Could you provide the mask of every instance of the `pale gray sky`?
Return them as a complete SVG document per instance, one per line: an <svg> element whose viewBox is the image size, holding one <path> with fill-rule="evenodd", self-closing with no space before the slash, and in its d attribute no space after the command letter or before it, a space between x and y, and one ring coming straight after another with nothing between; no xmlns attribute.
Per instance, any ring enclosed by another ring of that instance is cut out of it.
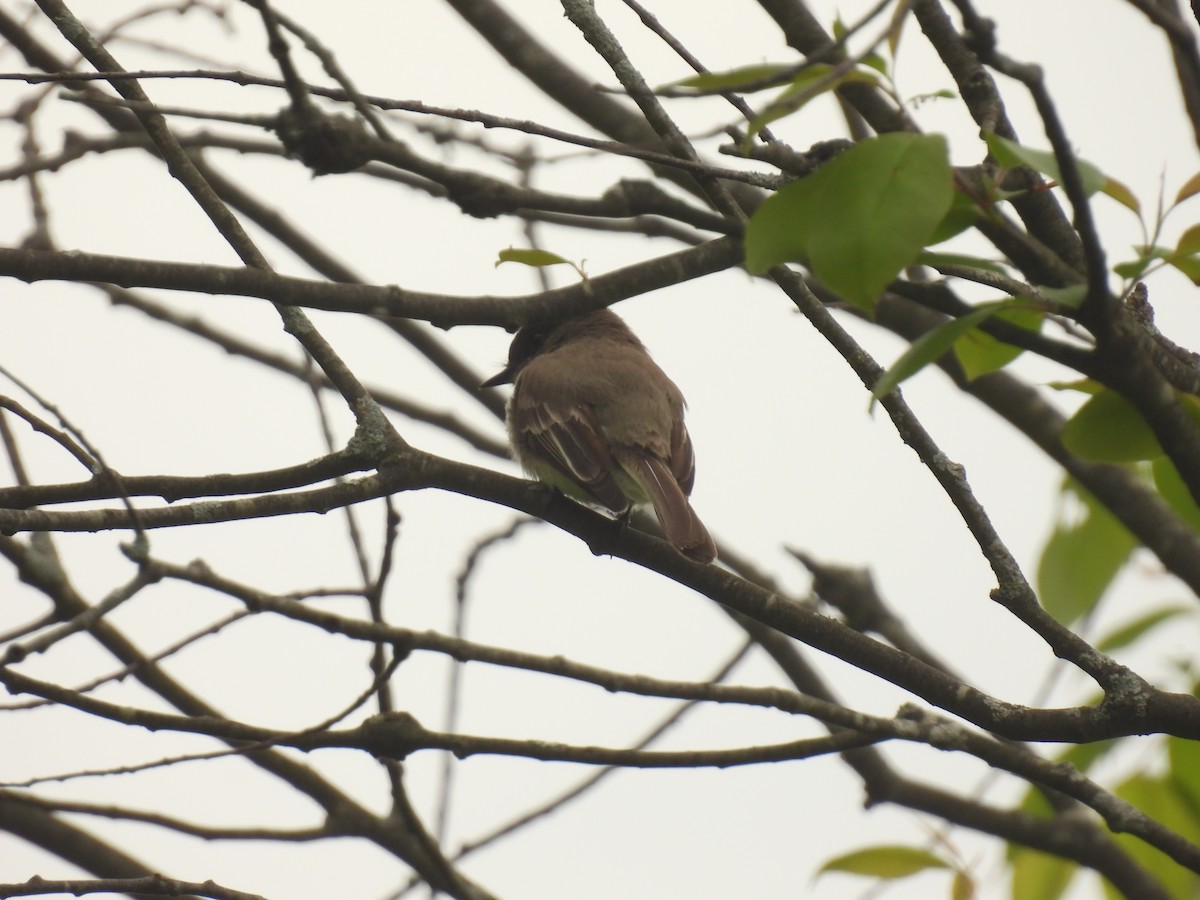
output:
<svg viewBox="0 0 1200 900"><path fill-rule="evenodd" d="M694 504L718 540L759 561L786 589L802 593L808 581L785 545L831 562L870 566L883 594L921 636L978 686L1009 701L1032 702L1054 662L1048 651L987 598L994 579L950 504L846 366L776 290L735 270L617 306L687 396L699 467ZM504 898L861 898L868 882L836 874L810 884L811 871L831 856L877 842L924 843L928 825L894 807L862 812L862 784L836 758L711 772L621 772L594 794L465 863L465 872ZM255 470L298 462L323 453L307 395L294 384L118 309L86 288L6 282L0 313L0 362L57 405L122 472L133 474ZM540 526L489 555L470 599L469 638L666 678L704 679L741 639L709 601L625 562L593 557L577 539ZM1168 198L1200 165L1174 93L1168 48L1127 4L1089 0L978 0L1007 55L1041 63L1076 148L1153 207L1162 183ZM371 281L458 295L527 293L537 286L528 269L493 265L498 250L525 242L515 219L475 220L408 190L352 175L312 179L301 166L224 154L212 158ZM323 38L363 92L486 111L579 131L585 127L530 91L441 3L303 2L279 5ZM200 682L228 715L266 725L304 728L344 705L364 686L363 649L275 618L260 617L186 651L168 669ZM130 151L87 160L46 181L59 246L102 253L232 265L235 257L161 167ZM1030 576L1052 521L1059 472L1039 453L933 371L906 384L907 400L948 455L965 466L973 487ZM406 875L390 858L350 839L308 847L210 844L170 836L150 827L84 822L143 848L142 856L173 877L215 880L279 900L335 898L350 875L358 898L384 898ZM463 732L608 745L634 740L666 713L666 705L473 665L466 670ZM354 583L353 560L337 515L154 532L152 552L181 563L200 556L221 573L272 590ZM512 519L508 510L428 491L398 498L404 521L388 612L409 627L448 629L462 548ZM266 811L316 825L314 810L236 759L120 778L79 779L40 789L49 794L176 810L216 825L261 821ZM3 716L4 782L209 748L210 742L163 734L130 743L122 728L58 709ZM581 768L488 758L459 765L451 844L471 839L588 774ZM710 69L795 58L757 8L667 0L647 5ZM502 430L370 322L314 313L320 329L367 383L405 387L419 379L426 403L449 404L500 436ZM785 741L820 731L780 715L708 708L691 712L660 746L677 749ZM231 610L209 596L171 586L149 591L113 619L150 650ZM141 31L232 65L267 69L253 15L232 4L240 33L230 37L198 16L159 18ZM125 533L58 537L68 567L94 602L131 574L116 548ZM542 231L546 247L602 273L674 247L581 231ZM274 313L261 301L170 296L169 300L251 340L291 349ZM270 113L284 103L272 90L160 81L146 87L158 102ZM1182 593L1146 556L1119 583L1096 625L1101 630ZM597 4L652 83L689 73L617 0ZM599 81L614 82L551 0L520 0L520 13L538 34ZM1185 347L1200 344L1193 285L1167 272L1150 283L1160 325ZM431 727L441 727L443 660L420 657L401 669L398 701ZM834 660L818 661L848 705L889 716L908 696ZM898 85L907 97L953 87L910 21L899 50ZM324 751L311 760L374 809L387 797L378 767L359 753ZM540 186L597 193L638 164L578 158L539 171ZM974 761L914 746L887 750L912 773L943 784L974 785L985 770ZM974 127L953 101L933 100L913 110L922 128L949 132L955 164L982 158ZM70 684L111 668L111 660L77 637L25 668ZM1001 898L999 845L956 830L949 839L982 879L982 898ZM461 328L445 338L486 373L503 362L509 338L498 329ZM830 100L773 128L798 148L843 133ZM68 871L8 837L0 837L0 882ZM1130 213L1103 196L1093 202L1115 262L1141 237ZM85 477L55 447L26 439L33 478L51 483ZM0 243L15 244L28 229L24 188L0 184ZM1179 629L1133 665L1159 680L1200 636ZM426 752L408 762L409 784L428 815L442 761ZM401 421L406 439L455 458L497 466L455 440ZM693 132L732 117L718 101L674 101L669 108ZM1049 146L1018 84L1000 82L1024 142ZM929 874L891 888L888 898L915 900L948 891L945 876ZM903 349L896 338L852 321L848 327L885 364ZM10 580L3 629L41 609L38 599ZM59 122L92 123L87 113L60 101L47 110L42 138L52 148ZM180 65L151 49L113 46L126 68ZM758 656L736 669L734 683L777 683L775 670ZM1093 689L1074 675L1060 683L1051 703L1077 703ZM810 3L826 23L836 9L850 22L873 2ZM82 17L115 17L125 3L77 3ZM1196 220L1197 208L1183 207L1168 221L1167 242ZM1038 383L1065 376L1049 363L1018 366ZM268 240L264 247L281 270L308 275ZM128 684L103 693L136 705L148 698ZM18 134L2 130L3 166L16 158ZM381 511L370 507L361 519L377 545ZM521 136L478 130L486 140L521 147ZM4 109L27 88L0 82ZM477 166L477 155L458 149L451 161ZM1011 801L1008 781L987 796ZM0 69L24 68L7 50Z"/></svg>

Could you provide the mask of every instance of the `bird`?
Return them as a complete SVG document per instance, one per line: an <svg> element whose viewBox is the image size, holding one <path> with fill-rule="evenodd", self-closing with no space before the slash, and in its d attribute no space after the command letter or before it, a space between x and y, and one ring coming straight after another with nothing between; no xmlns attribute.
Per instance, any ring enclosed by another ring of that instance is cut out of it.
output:
<svg viewBox="0 0 1200 900"><path fill-rule="evenodd" d="M514 384L506 415L509 440L517 460L528 474L573 498L599 506L625 518L638 504L651 503L667 539L681 555L701 564L711 563L717 556L716 544L688 500L695 480L695 454L684 420L685 401L680 390L653 360L642 343L616 313L604 308L558 321L521 327L511 340L506 368L482 383L483 388Z"/></svg>

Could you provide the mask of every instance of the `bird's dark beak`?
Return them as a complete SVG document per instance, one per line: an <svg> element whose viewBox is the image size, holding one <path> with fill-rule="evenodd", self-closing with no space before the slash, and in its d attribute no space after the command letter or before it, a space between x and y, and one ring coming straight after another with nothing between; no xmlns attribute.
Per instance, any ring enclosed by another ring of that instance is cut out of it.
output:
<svg viewBox="0 0 1200 900"><path fill-rule="evenodd" d="M514 375L510 367L506 367L505 369L480 384L480 389L490 388L513 383Z"/></svg>

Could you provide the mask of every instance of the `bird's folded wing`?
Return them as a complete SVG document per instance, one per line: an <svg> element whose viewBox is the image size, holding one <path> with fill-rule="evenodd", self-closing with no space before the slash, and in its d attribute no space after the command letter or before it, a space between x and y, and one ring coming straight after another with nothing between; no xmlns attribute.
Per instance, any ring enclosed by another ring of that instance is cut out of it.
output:
<svg viewBox="0 0 1200 900"><path fill-rule="evenodd" d="M669 462L670 469L680 487L685 495L690 495L695 481L695 458L693 446L688 432L683 423L682 416L678 416L675 421L671 439Z"/></svg>
<svg viewBox="0 0 1200 900"><path fill-rule="evenodd" d="M587 406L533 404L519 406L512 411L511 429L514 437L534 458L544 460L569 481L583 490L595 501L615 512L622 512L630 506L630 500L614 478L614 462L593 411Z"/></svg>

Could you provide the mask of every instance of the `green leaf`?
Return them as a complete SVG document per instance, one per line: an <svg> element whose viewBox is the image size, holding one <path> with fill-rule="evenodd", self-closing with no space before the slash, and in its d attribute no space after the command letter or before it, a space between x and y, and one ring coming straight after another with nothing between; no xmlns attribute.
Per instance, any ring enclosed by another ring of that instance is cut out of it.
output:
<svg viewBox="0 0 1200 900"><path fill-rule="evenodd" d="M885 58L876 53L869 53L860 59L861 64L874 70L885 76L888 76L888 64Z"/></svg>
<svg viewBox="0 0 1200 900"><path fill-rule="evenodd" d="M955 872L952 884L951 896L951 900L972 900L978 895L978 889L974 880L967 871L960 869Z"/></svg>
<svg viewBox="0 0 1200 900"><path fill-rule="evenodd" d="M941 90L914 95L906 101L915 108L933 100L948 99L952 100L957 99L959 95L953 91L948 89L939 89Z"/></svg>
<svg viewBox="0 0 1200 900"><path fill-rule="evenodd" d="M1010 855L1010 863L1012 882L1011 900L1060 900L1079 868L1077 863L1022 847Z"/></svg>
<svg viewBox="0 0 1200 900"><path fill-rule="evenodd" d="M1129 188L1121 182L1106 176L1101 187L1102 192L1126 207L1135 213L1140 215L1141 209L1139 201Z"/></svg>
<svg viewBox="0 0 1200 900"><path fill-rule="evenodd" d="M1139 254L1138 258L1134 260L1117 264L1113 268L1114 272L1124 278L1130 279L1139 277L1154 259L1168 259L1178 254L1166 247L1141 245L1135 248Z"/></svg>
<svg viewBox="0 0 1200 900"><path fill-rule="evenodd" d="M1015 359L1023 352L1022 348L1004 342L978 328L973 328L956 341L953 348L956 356L969 382L980 376L1000 369ZM1034 333L1040 328L1044 315L1040 310L1016 307L998 311L994 317Z"/></svg>
<svg viewBox="0 0 1200 900"><path fill-rule="evenodd" d="M1200 253L1200 224L1190 227L1182 234L1175 248L1175 254L1184 255L1192 255Z"/></svg>
<svg viewBox="0 0 1200 900"><path fill-rule="evenodd" d="M1150 259L1166 259L1174 255L1177 255L1178 251L1162 245L1138 245L1134 248L1139 252L1141 258Z"/></svg>
<svg viewBox="0 0 1200 900"><path fill-rule="evenodd" d="M911 18L908 14L907 4L895 4L887 32L887 42L889 52L894 61L905 24Z"/></svg>
<svg viewBox="0 0 1200 900"><path fill-rule="evenodd" d="M932 246L954 237L973 225L980 217L980 213L974 199L962 191L954 190L950 207L928 241L928 246Z"/></svg>
<svg viewBox="0 0 1200 900"><path fill-rule="evenodd" d="M1195 844L1200 839L1200 822L1191 806L1180 793L1177 785L1171 779L1138 775L1130 779L1115 790L1117 796L1131 803L1150 818ZM1116 834L1115 839L1134 859L1161 881L1172 897L1183 898L1195 898L1200 892L1200 877L1172 860L1163 853L1140 839L1128 834Z"/></svg>
<svg viewBox="0 0 1200 900"><path fill-rule="evenodd" d="M828 64L815 63L802 70L785 89L748 123L745 143L749 143L754 136L770 123L797 112L812 100L846 83L854 82L876 85L879 80L875 72L849 67L834 77L829 77L838 69Z"/></svg>
<svg viewBox="0 0 1200 900"><path fill-rule="evenodd" d="M495 267L505 262L514 262L534 267L542 267L561 264L575 266L570 261L556 254L547 251L536 249L523 249L511 247L499 252Z"/></svg>
<svg viewBox="0 0 1200 900"><path fill-rule="evenodd" d="M1039 292L1044 296L1054 302L1071 309L1075 309L1082 305L1087 293L1087 286L1081 284L1058 288L1060 287L1039 286Z"/></svg>
<svg viewBox="0 0 1200 900"><path fill-rule="evenodd" d="M1094 608L1137 545L1136 539L1106 508L1069 479L1064 486L1064 493L1074 493L1083 504L1082 516L1076 521L1059 521L1043 549L1037 571L1038 593L1043 607L1063 624L1071 624Z"/></svg>
<svg viewBox="0 0 1200 900"><path fill-rule="evenodd" d="M1187 180L1177 193L1174 203L1177 205L1200 192L1200 173L1197 173Z"/></svg>
<svg viewBox="0 0 1200 900"><path fill-rule="evenodd" d="M1161 259L1182 273L1195 284L1200 284L1200 225L1195 225L1184 231L1174 249L1161 246L1137 246L1140 256L1136 262L1141 263L1141 267L1130 274L1124 272L1134 264L1115 265L1113 270L1127 278L1138 277L1153 259Z"/></svg>
<svg viewBox="0 0 1200 900"><path fill-rule="evenodd" d="M1080 458L1105 462L1130 462L1155 459L1163 455L1163 450L1148 424L1132 404L1115 391L1104 389L1093 395L1066 423L1061 436L1064 446ZM1176 396L1186 414L1200 428L1200 399L1186 393L1176 392Z"/></svg>
<svg viewBox="0 0 1200 900"><path fill-rule="evenodd" d="M986 133L985 140L992 155L1000 164L1008 167L1027 166L1061 183L1061 173L1057 159L1053 152L1032 149L992 133ZM1075 161L1085 192L1089 196L1104 189L1109 179L1094 165L1077 157Z"/></svg>
<svg viewBox="0 0 1200 900"><path fill-rule="evenodd" d="M1194 816L1200 817L1200 742L1186 740L1170 735L1167 739L1168 759L1170 765L1168 777L1171 783L1178 789L1180 797L1188 806Z"/></svg>
<svg viewBox="0 0 1200 900"><path fill-rule="evenodd" d="M1155 458L1163 454L1162 448L1148 425L1132 404L1117 392L1105 389L1094 395L1069 419L1063 429L1061 437L1063 445L1074 454L1084 459L1106 462L1130 462Z"/></svg>
<svg viewBox="0 0 1200 900"><path fill-rule="evenodd" d="M1167 257L1167 262L1183 274L1195 284L1200 285L1200 258L1193 256L1183 257L1177 256Z"/></svg>
<svg viewBox="0 0 1200 900"><path fill-rule="evenodd" d="M1180 606L1166 607L1153 610L1116 629L1096 642L1096 649L1108 654L1132 644L1158 625L1191 611L1187 608Z"/></svg>
<svg viewBox="0 0 1200 900"><path fill-rule="evenodd" d="M1103 385L1093 379L1086 378L1069 381L1056 381L1048 382L1047 386L1055 390L1062 391L1073 391L1090 395L1095 395L1102 392L1106 389Z"/></svg>
<svg viewBox="0 0 1200 900"><path fill-rule="evenodd" d="M775 86L767 83L772 79L781 76L795 68L795 64L773 64L765 63L739 67L723 71L701 73L663 85L656 89L659 92L674 88L685 88L694 89L697 95L701 95L741 90L762 83L756 90Z"/></svg>
<svg viewBox="0 0 1200 900"><path fill-rule="evenodd" d="M879 379L872 390L873 398L879 399L892 392L899 384L939 358L950 349L959 338L1010 302L1006 301L996 301L976 308L973 312L944 323L916 340Z"/></svg>
<svg viewBox="0 0 1200 900"><path fill-rule="evenodd" d="M942 253L934 251L924 251L918 255L917 262L940 271L943 266L956 266L994 272L1003 275L1007 275L1007 270L1004 265L992 260L967 254L953 253Z"/></svg>
<svg viewBox="0 0 1200 900"><path fill-rule="evenodd" d="M1200 532L1200 509L1173 462L1164 455L1152 461L1151 468L1156 488L1161 496L1175 512L1194 529Z"/></svg>
<svg viewBox="0 0 1200 900"><path fill-rule="evenodd" d="M1127 280L1139 277L1146 267L1148 262L1145 258L1116 264L1113 267L1113 271L1122 278Z"/></svg>
<svg viewBox="0 0 1200 900"><path fill-rule="evenodd" d="M748 222L745 239L747 268L756 275L783 261L806 261L815 275L845 298L867 309L904 267L913 263L950 207L954 190L946 142L943 136L894 133L865 140L806 177L782 189L764 203Z"/></svg>
<svg viewBox="0 0 1200 900"><path fill-rule="evenodd" d="M881 845L852 852L826 862L817 872L817 876L833 871L870 876L886 880L900 879L931 869L949 869L949 865L934 854L924 850L900 845Z"/></svg>

